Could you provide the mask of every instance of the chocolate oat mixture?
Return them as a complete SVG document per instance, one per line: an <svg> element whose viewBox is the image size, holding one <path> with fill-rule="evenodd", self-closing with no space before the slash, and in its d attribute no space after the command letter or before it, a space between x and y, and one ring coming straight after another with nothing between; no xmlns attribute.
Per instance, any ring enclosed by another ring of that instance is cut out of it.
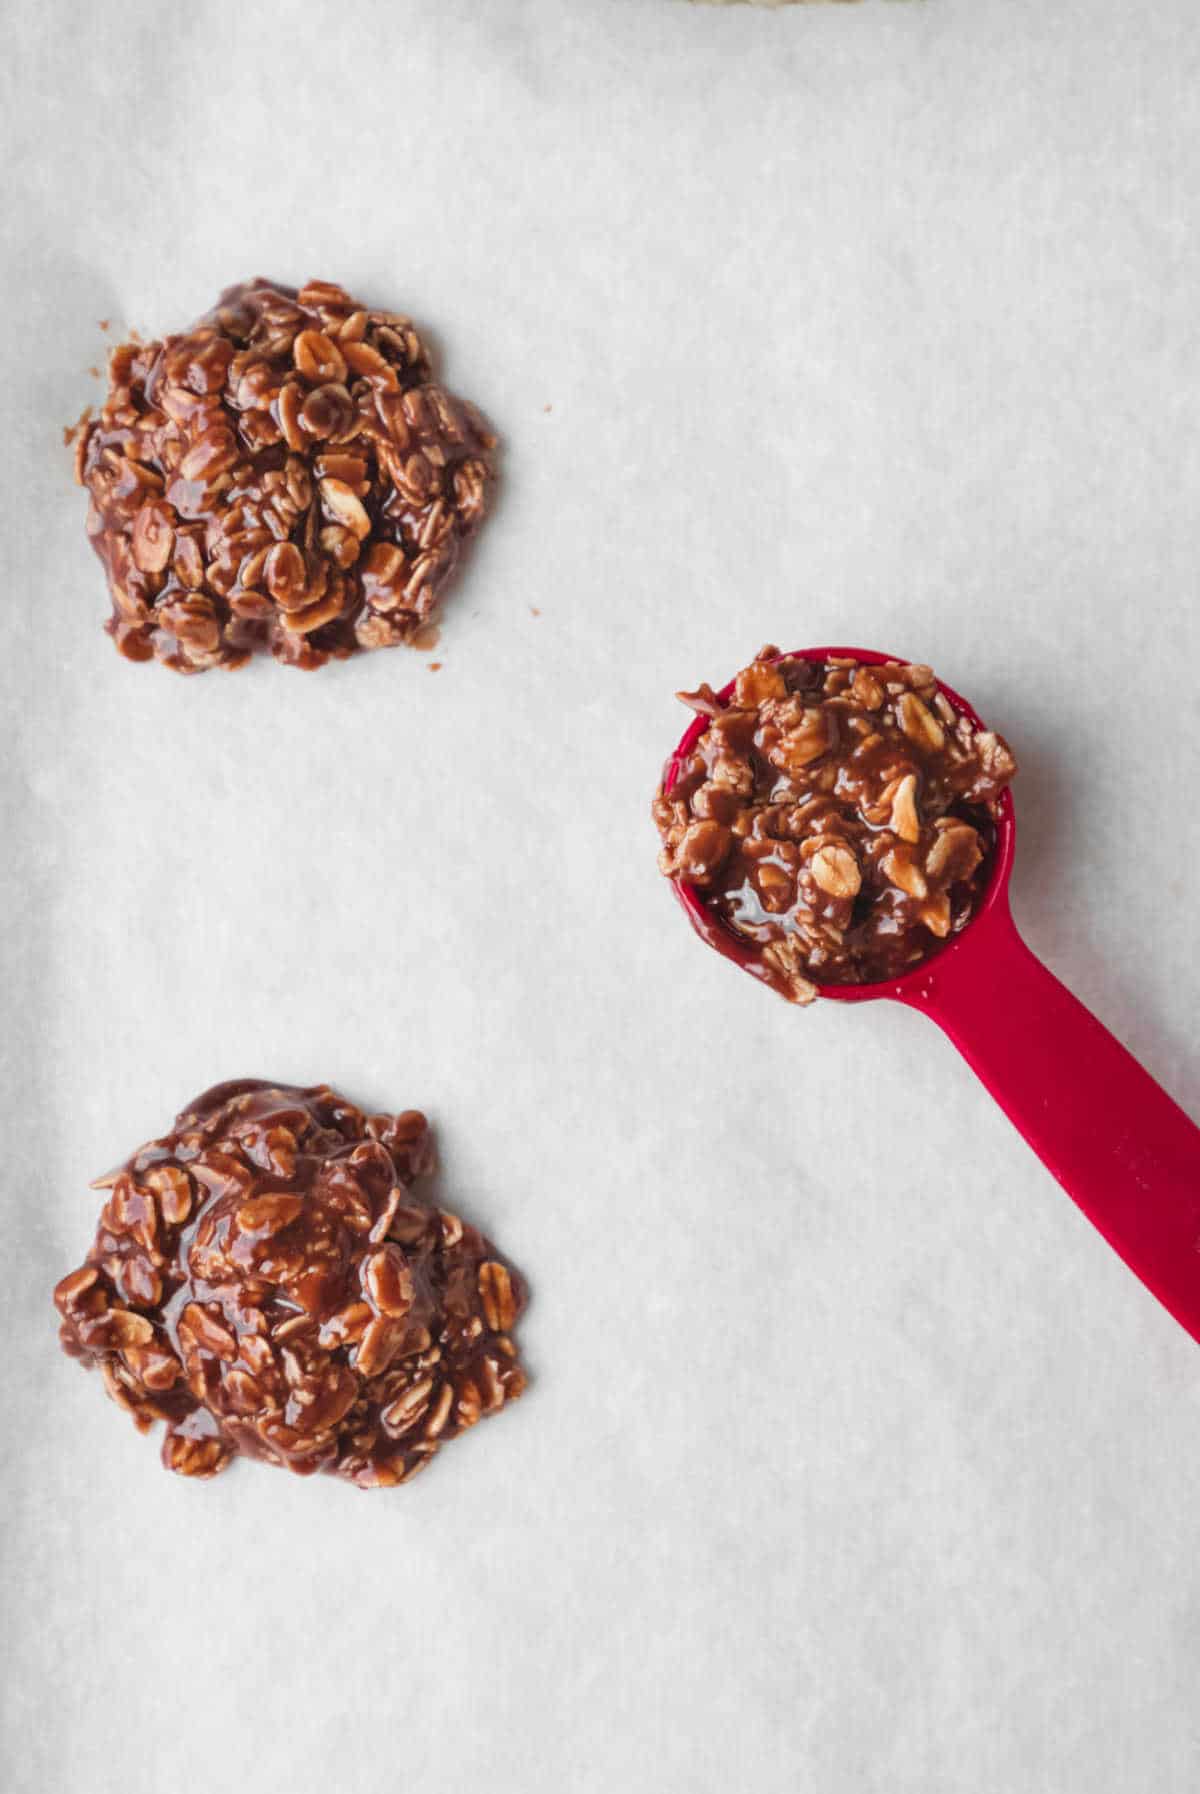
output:
<svg viewBox="0 0 1200 1794"><path fill-rule="evenodd" d="M140 1148L122 1168L97 1183L109 1192L87 1260L55 1289L64 1350L100 1370L109 1394L143 1432L160 1419L167 1426L162 1461L179 1474L209 1478L240 1453L304 1474L326 1470L369 1489L408 1481L444 1443L520 1394L526 1382L510 1332L525 1303L524 1282L476 1229L417 1193L412 1186L433 1167L433 1146L421 1113L368 1116L325 1085L300 1089L247 1080L220 1085L188 1106L167 1135Z"/></svg>
<svg viewBox="0 0 1200 1794"><path fill-rule="evenodd" d="M483 519L493 468L494 438L477 411L433 381L428 354L407 317L361 305L336 285L315 281L296 291L261 280L227 290L216 307L186 332L153 342L125 342L111 352L108 395L99 418L79 430L76 475L89 492L88 533L107 573L114 614L106 625L121 653L134 660L157 659L181 673L241 665L256 651L308 670L354 652L412 642L429 622L463 545Z"/></svg>
<svg viewBox="0 0 1200 1794"><path fill-rule="evenodd" d="M808 1002L824 984L885 982L924 960L971 920L986 886L996 803L1016 772L1008 744L955 710L927 666L807 660L767 647L738 676L727 701L706 686L679 696L709 722L673 781L669 768L652 807L663 845L658 864L666 876L699 887L717 920L759 950L753 969L792 1001Z"/></svg>

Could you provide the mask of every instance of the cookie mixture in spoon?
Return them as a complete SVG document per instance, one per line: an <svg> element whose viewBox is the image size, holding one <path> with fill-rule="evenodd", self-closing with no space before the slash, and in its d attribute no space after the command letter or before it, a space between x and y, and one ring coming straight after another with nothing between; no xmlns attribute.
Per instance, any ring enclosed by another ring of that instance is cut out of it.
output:
<svg viewBox="0 0 1200 1794"><path fill-rule="evenodd" d="M768 646L738 676L727 701L705 686L679 697L710 722L670 785L665 775L652 809L663 843L658 863L665 876L700 887L718 921L761 949L758 975L792 1001L810 1002L822 984L887 982L924 960L970 921L986 888L994 806L1017 771L1006 741L957 712L927 666L785 656Z"/></svg>

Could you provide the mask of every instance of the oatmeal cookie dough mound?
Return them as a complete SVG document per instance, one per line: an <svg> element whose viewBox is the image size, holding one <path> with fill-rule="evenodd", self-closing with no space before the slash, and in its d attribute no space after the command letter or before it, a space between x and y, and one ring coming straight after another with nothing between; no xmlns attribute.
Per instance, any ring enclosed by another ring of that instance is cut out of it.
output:
<svg viewBox="0 0 1200 1794"><path fill-rule="evenodd" d="M481 523L492 478L494 438L478 412L433 381L428 355L408 318L361 305L336 285L314 281L296 291L260 280L228 290L213 310L182 335L119 345L110 356L109 389L101 415L80 431L76 475L89 492L88 534L106 570L114 613L106 626L121 652L133 661L155 658L181 673L239 666L257 651L308 670L361 650L411 643L431 617L465 542Z"/></svg>
<svg viewBox="0 0 1200 1794"><path fill-rule="evenodd" d="M187 1107L168 1134L139 1148L121 1169L97 1181L108 1193L88 1259L55 1289L64 1350L100 1371L109 1394L142 1431L165 1421L163 1462L178 1474L210 1478L240 1453L303 1474L325 1470L368 1488L404 1483L426 1465L441 1445L520 1394L526 1383L510 1332L526 1301L523 1280L476 1229L417 1193L412 1186L433 1167L429 1127L420 1112L367 1116L326 1085L301 1089L247 1080L219 1085Z"/></svg>

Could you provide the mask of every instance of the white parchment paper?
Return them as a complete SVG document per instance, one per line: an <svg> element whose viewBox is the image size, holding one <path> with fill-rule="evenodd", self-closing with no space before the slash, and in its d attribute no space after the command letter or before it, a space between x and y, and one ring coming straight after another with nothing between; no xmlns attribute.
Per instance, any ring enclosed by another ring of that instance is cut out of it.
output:
<svg viewBox="0 0 1200 1794"><path fill-rule="evenodd" d="M188 6L10 0L3 64L3 787L3 1787L7 1794L625 1794L1192 1794L1200 1777L1200 1366L1195 1347L1106 1250L928 1023L888 1006L796 1012L700 949L657 876L648 798L682 722L675 687L728 676L761 644L846 639L929 660L1011 738L1022 761L1015 908L1031 943L1194 1113L1200 1113L1198 554L1200 23L1192 0L951 0L761 11L650 0L405 0ZM376 1496L241 1465L210 1486L183 1483L57 1346L49 1290L89 1244L98 1203L86 1186L205 1086L236 1074L333 1081L368 1106L425 1106L439 1123L447 1192L523 1266L537 1294L522 1334L535 1380L527 1400L451 1448L412 1489ZM504 495L449 606L438 655L379 654L308 677L269 665L190 681L118 660L59 431L98 390L87 370L123 330L182 327L233 280L335 278L429 329L447 382L485 407L504 436Z"/></svg>

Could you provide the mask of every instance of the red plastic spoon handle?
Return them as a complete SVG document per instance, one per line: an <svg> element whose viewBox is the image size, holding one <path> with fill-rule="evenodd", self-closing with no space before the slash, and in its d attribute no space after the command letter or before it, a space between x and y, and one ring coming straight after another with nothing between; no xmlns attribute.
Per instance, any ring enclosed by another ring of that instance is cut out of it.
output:
<svg viewBox="0 0 1200 1794"><path fill-rule="evenodd" d="M936 1020L1038 1156L1125 1262L1193 1337L1200 1340L1200 1129L1089 1011L1040 962L1017 934L1004 893L999 893L950 953L929 962L924 979L893 994Z"/></svg>

